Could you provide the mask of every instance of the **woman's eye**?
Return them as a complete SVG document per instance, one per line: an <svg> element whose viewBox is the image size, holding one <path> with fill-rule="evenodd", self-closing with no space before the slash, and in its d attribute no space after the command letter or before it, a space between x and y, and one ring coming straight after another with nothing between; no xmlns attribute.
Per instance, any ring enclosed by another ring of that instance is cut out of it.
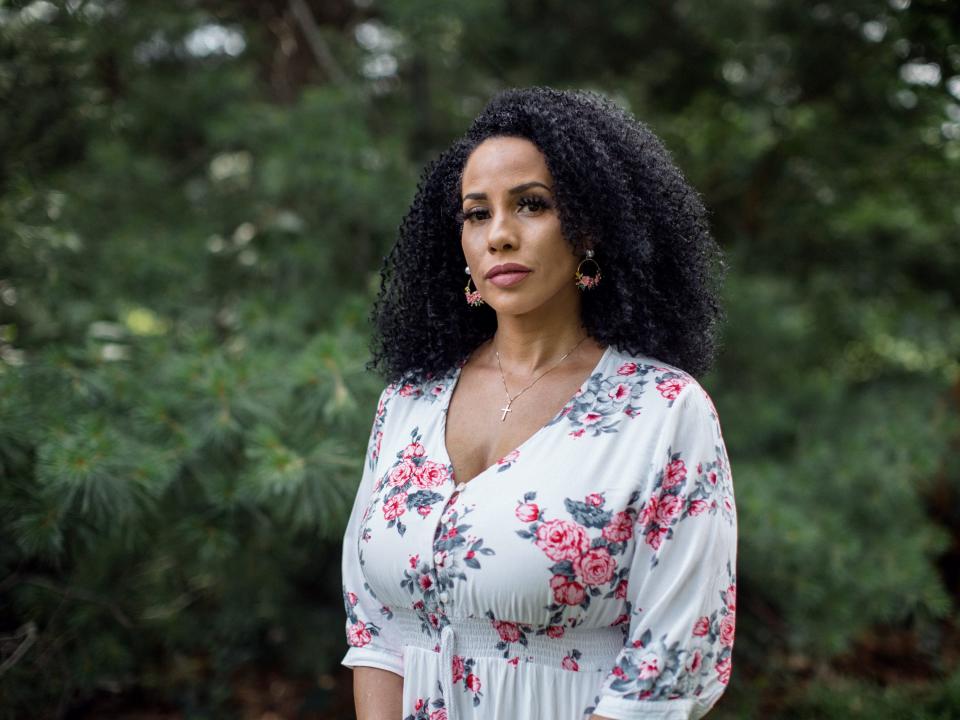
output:
<svg viewBox="0 0 960 720"><path fill-rule="evenodd" d="M465 219L472 222L478 220L483 219L479 216L485 215L487 211L481 208L475 208L464 213Z"/></svg>
<svg viewBox="0 0 960 720"><path fill-rule="evenodd" d="M549 207L549 204L542 198L538 196L524 196L519 201L520 208L528 208L532 211L538 211Z"/></svg>

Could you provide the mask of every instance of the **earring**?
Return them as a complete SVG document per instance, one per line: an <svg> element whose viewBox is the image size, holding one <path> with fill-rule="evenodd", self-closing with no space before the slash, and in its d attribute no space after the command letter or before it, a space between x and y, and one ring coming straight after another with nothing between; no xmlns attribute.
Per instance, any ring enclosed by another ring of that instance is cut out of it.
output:
<svg viewBox="0 0 960 720"><path fill-rule="evenodd" d="M595 252L591 249L587 249L584 258L578 266L575 275L576 286L582 290L596 287L602 277L598 263L593 258ZM581 268L586 261L592 262L596 269L594 276L585 275L581 272Z"/></svg>
<svg viewBox="0 0 960 720"><path fill-rule="evenodd" d="M470 284L473 277L468 277L468 281L464 291L467 303L471 306L475 307L484 304L484 302L478 290L470 291ZM470 274L470 269L467 265L464 272L469 276Z"/></svg>

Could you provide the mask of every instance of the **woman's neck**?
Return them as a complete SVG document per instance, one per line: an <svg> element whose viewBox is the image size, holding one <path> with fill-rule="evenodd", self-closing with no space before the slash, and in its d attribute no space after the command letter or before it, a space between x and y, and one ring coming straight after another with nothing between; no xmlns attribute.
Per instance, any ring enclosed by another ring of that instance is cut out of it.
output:
<svg viewBox="0 0 960 720"><path fill-rule="evenodd" d="M499 352L500 362L504 370L513 375L534 375L555 365L560 358L569 353L578 357L592 357L590 350L599 345L588 336L587 330L580 322L572 323L566 318L561 322L544 325L541 321L536 324L525 322L521 317L498 318L498 328L484 351L488 361L496 364L495 352Z"/></svg>

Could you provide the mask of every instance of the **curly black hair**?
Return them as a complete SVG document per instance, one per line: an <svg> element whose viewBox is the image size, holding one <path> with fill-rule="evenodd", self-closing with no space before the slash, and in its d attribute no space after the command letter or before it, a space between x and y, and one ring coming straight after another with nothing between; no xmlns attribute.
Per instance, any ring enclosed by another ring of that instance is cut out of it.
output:
<svg viewBox="0 0 960 720"><path fill-rule="evenodd" d="M646 355L700 377L713 365L723 313L718 296L726 264L709 230L706 211L697 192L687 182L660 139L644 124L600 93L529 86L497 92L461 138L424 167L413 201L399 228L399 236L380 269L380 290L370 318L375 327L368 370L377 370L389 381L421 382L447 373L496 331L496 313L489 306L471 307L465 301L463 290L466 280L460 238L463 220L460 210L461 176L470 153L485 139L496 136L526 137L541 150L555 182L554 193L562 233L577 253L592 245L603 276L602 283L583 293L581 309L584 328L599 342L632 354Z"/></svg>

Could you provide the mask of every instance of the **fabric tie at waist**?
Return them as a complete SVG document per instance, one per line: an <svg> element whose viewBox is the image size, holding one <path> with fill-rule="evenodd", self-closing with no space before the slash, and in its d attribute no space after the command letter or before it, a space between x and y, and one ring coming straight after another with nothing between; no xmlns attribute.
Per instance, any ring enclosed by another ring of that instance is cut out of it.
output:
<svg viewBox="0 0 960 720"><path fill-rule="evenodd" d="M444 697L448 720L457 720L456 702L454 696L453 660L455 655L456 641L456 633L451 625L446 625L441 632L440 643L441 683Z"/></svg>

